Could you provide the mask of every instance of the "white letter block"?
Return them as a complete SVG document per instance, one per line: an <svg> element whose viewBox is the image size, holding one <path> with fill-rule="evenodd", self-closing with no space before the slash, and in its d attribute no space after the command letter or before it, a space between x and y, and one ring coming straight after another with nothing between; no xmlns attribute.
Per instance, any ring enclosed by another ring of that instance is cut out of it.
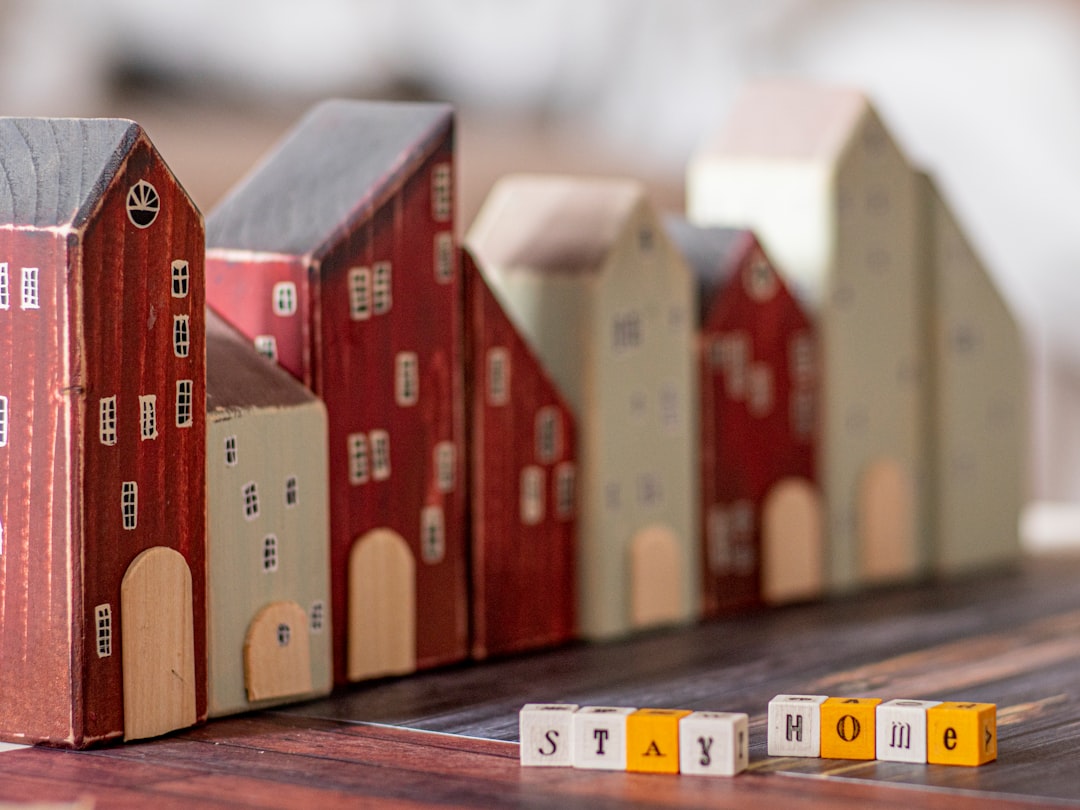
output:
<svg viewBox="0 0 1080 810"><path fill-rule="evenodd" d="M614 770L626 770L627 759L626 750L626 738L627 716L637 710L629 707L583 707L573 715L573 763L575 768Z"/></svg>
<svg viewBox="0 0 1080 810"><path fill-rule="evenodd" d="M680 770L681 774L721 776L734 776L748 767L748 715L740 713L697 711L679 720L679 736Z"/></svg>
<svg viewBox="0 0 1080 810"><path fill-rule="evenodd" d="M770 701L768 711L768 755L773 756L820 757L820 708L828 696L808 695L778 695Z"/></svg>
<svg viewBox="0 0 1080 810"><path fill-rule="evenodd" d="M526 704L519 713L520 763L524 766L572 767L573 762L572 728L574 714L578 704Z"/></svg>
<svg viewBox="0 0 1080 810"><path fill-rule="evenodd" d="M927 763L927 710L941 701L931 701L896 699L879 704L876 708L876 759L881 760L915 763Z"/></svg>

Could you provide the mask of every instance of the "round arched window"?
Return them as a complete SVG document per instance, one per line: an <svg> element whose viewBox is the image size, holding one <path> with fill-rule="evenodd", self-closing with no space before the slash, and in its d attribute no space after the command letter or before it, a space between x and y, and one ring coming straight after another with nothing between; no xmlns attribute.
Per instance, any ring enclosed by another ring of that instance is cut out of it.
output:
<svg viewBox="0 0 1080 810"><path fill-rule="evenodd" d="M146 181L140 179L128 192L126 204L129 219L135 226L141 229L149 227L155 220L158 214L160 206L160 198L154 187Z"/></svg>

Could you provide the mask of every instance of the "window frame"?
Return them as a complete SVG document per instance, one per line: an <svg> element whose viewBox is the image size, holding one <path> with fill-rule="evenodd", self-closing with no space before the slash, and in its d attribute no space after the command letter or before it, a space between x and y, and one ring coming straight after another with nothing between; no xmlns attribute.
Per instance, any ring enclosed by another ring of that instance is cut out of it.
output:
<svg viewBox="0 0 1080 810"><path fill-rule="evenodd" d="M372 311L374 315L383 315L389 313L393 306L393 293L392 289L393 277L391 261L382 261L373 263L372 272Z"/></svg>
<svg viewBox="0 0 1080 810"><path fill-rule="evenodd" d="M249 481L241 488L243 512L245 520L249 522L257 519L260 515L261 510L257 482L253 481Z"/></svg>
<svg viewBox="0 0 1080 810"><path fill-rule="evenodd" d="M389 479L391 475L391 453L389 432L385 430L374 430L369 433L371 464L371 478L376 481L384 481Z"/></svg>
<svg viewBox="0 0 1080 810"><path fill-rule="evenodd" d="M20 309L25 310L35 310L40 309L40 290L39 267L22 267L21 286L21 298Z"/></svg>
<svg viewBox="0 0 1080 810"><path fill-rule="evenodd" d="M190 354L190 316L185 314L173 315L173 343L174 355L179 358L187 358Z"/></svg>
<svg viewBox="0 0 1080 810"><path fill-rule="evenodd" d="M448 284L452 282L454 277L454 240L452 231L440 231L435 233L433 249L434 278L438 284Z"/></svg>
<svg viewBox="0 0 1080 810"><path fill-rule="evenodd" d="M102 445L109 446L115 446L118 442L118 436L117 395L99 398L99 439Z"/></svg>
<svg viewBox="0 0 1080 810"><path fill-rule="evenodd" d="M112 612L110 603L104 603L94 607L95 646L98 658L106 658L112 656Z"/></svg>
<svg viewBox="0 0 1080 810"><path fill-rule="evenodd" d="M451 220L453 212L453 185L452 166L449 160L435 164L432 168L431 177L431 211L432 219L437 222L447 222Z"/></svg>
<svg viewBox="0 0 1080 810"><path fill-rule="evenodd" d="M178 259L171 262L171 298L182 299L187 298L190 290L190 263L186 260Z"/></svg>
<svg viewBox="0 0 1080 810"><path fill-rule="evenodd" d="M264 574L275 573L279 568L280 562L278 536L272 532L263 537L262 545L261 564L262 570Z"/></svg>
<svg viewBox="0 0 1080 810"><path fill-rule="evenodd" d="M294 475L290 475L286 477L285 486L285 507L288 509L296 508L299 504L299 487L298 476Z"/></svg>
<svg viewBox="0 0 1080 810"><path fill-rule="evenodd" d="M140 439L144 441L156 439L158 436L156 406L156 395L139 395L140 431Z"/></svg>
<svg viewBox="0 0 1080 810"><path fill-rule="evenodd" d="M523 467L519 475L519 521L526 526L536 526L543 523L546 510L545 477L544 469L538 465L528 465Z"/></svg>
<svg viewBox="0 0 1080 810"><path fill-rule="evenodd" d="M424 562L430 564L437 564L445 558L446 540L445 515L442 507L438 505L427 505L421 511L420 541L421 549L421 557Z"/></svg>
<svg viewBox="0 0 1080 810"><path fill-rule="evenodd" d="M7 262L0 262L0 310L8 310L10 307L10 285L9 266Z"/></svg>
<svg viewBox="0 0 1080 810"><path fill-rule="evenodd" d="M373 309L372 294L372 277L371 268L364 266L350 268L348 279L349 295L350 319L354 321L365 321L371 318Z"/></svg>
<svg viewBox="0 0 1080 810"><path fill-rule="evenodd" d="M189 379L176 380L176 428L190 428L194 423L193 394L193 381Z"/></svg>
<svg viewBox="0 0 1080 810"><path fill-rule="evenodd" d="M272 291L272 308L275 315L282 317L290 317L295 315L298 309L298 293L296 284L292 281L281 281L274 284Z"/></svg>
<svg viewBox="0 0 1080 810"><path fill-rule="evenodd" d="M127 531L136 530L138 526L138 485L136 481L122 481L121 502L121 513L123 529Z"/></svg>
<svg viewBox="0 0 1080 810"><path fill-rule="evenodd" d="M5 395L0 395L0 447L6 447L8 443L9 431L9 398Z"/></svg>
<svg viewBox="0 0 1080 810"><path fill-rule="evenodd" d="M367 435L361 431L347 435L347 445L349 464L349 480L352 485L361 485L370 481L370 449Z"/></svg>
<svg viewBox="0 0 1080 810"><path fill-rule="evenodd" d="M395 403L401 407L411 407L416 405L419 399L420 374L418 357L416 352L408 351L401 351L395 357Z"/></svg>
<svg viewBox="0 0 1080 810"><path fill-rule="evenodd" d="M234 434L225 437L224 441L225 449L224 459L226 467L235 467L238 463L238 451L237 436Z"/></svg>
<svg viewBox="0 0 1080 810"><path fill-rule="evenodd" d="M494 346L487 350L485 358L485 391L486 399L489 405L499 407L507 405L510 398L510 383L512 359L508 348L501 346Z"/></svg>

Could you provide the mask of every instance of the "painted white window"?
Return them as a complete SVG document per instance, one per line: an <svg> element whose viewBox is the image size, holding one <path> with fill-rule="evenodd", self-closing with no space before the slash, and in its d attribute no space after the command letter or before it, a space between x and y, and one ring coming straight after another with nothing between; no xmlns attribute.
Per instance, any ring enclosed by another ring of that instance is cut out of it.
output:
<svg viewBox="0 0 1080 810"><path fill-rule="evenodd" d="M176 427L192 427L193 421L192 397L193 395L193 382L190 380L178 380L176 383Z"/></svg>
<svg viewBox="0 0 1080 810"><path fill-rule="evenodd" d="M756 255L745 268L743 276L744 288L751 299L758 302L765 302L772 298L776 293L779 287L779 281L774 270L762 255Z"/></svg>
<svg viewBox="0 0 1080 810"><path fill-rule="evenodd" d="M538 411L535 422L535 450L539 463L549 463L555 461L562 453L562 422L559 411L555 406L545 406Z"/></svg>
<svg viewBox="0 0 1080 810"><path fill-rule="evenodd" d="M348 436L349 479L351 484L357 485L367 482L369 478L368 443L366 435L362 433L353 433Z"/></svg>
<svg viewBox="0 0 1080 810"><path fill-rule="evenodd" d="M8 265L5 261L0 264L0 310L5 310L9 309L9 274Z"/></svg>
<svg viewBox="0 0 1080 810"><path fill-rule="evenodd" d="M424 562L431 564L440 562L445 554L445 525L443 509L437 505L424 507L421 512L421 555Z"/></svg>
<svg viewBox="0 0 1080 810"><path fill-rule="evenodd" d="M186 298L189 291L189 263L185 260L174 260L171 265L171 276L172 280L171 293L173 298Z"/></svg>
<svg viewBox="0 0 1080 810"><path fill-rule="evenodd" d="M285 504L287 508L295 508L298 504L298 478L295 476L290 476L286 478L285 487Z"/></svg>
<svg viewBox="0 0 1080 810"><path fill-rule="evenodd" d="M144 395L139 397L140 417L140 424L141 440L147 440L157 439L158 434L156 412L156 395Z"/></svg>
<svg viewBox="0 0 1080 810"><path fill-rule="evenodd" d="M321 634L325 628L325 617L326 611L325 606L325 602L321 600L317 600L311 603L309 614L309 620L310 630L312 634Z"/></svg>
<svg viewBox="0 0 1080 810"><path fill-rule="evenodd" d="M257 353L271 361L277 361L278 355L276 340L275 336L271 335L259 335L254 338L254 347Z"/></svg>
<svg viewBox="0 0 1080 810"><path fill-rule="evenodd" d="M173 344L175 356L183 358L189 356L190 346L190 328L188 315L175 315L173 319Z"/></svg>
<svg viewBox="0 0 1080 810"><path fill-rule="evenodd" d="M434 273L436 281L441 284L446 284L452 282L454 275L454 245L452 233L445 231L434 234Z"/></svg>
<svg viewBox="0 0 1080 810"><path fill-rule="evenodd" d="M160 198L154 186L145 180L140 180L129 189L126 201L126 207L129 220L139 229L147 228L155 221L160 209Z"/></svg>
<svg viewBox="0 0 1080 810"><path fill-rule="evenodd" d="M276 535L270 534L263 538L262 559L262 570L266 573L275 572L278 568L278 541Z"/></svg>
<svg viewBox="0 0 1080 810"><path fill-rule="evenodd" d="M399 352L395 359L395 400L399 406L406 407L415 405L418 401L419 375L418 359L415 352Z"/></svg>
<svg viewBox="0 0 1080 810"><path fill-rule="evenodd" d="M814 344L810 335L804 332L798 332L791 339L789 350L790 364L790 372L793 380L798 384L805 384L813 381L815 374Z"/></svg>
<svg viewBox="0 0 1080 810"><path fill-rule="evenodd" d="M112 627L111 606L107 604L102 604L95 607L96 648L98 658L110 657L112 652Z"/></svg>
<svg viewBox="0 0 1080 810"><path fill-rule="evenodd" d="M8 442L8 415L9 411L8 404L8 398L5 396L0 396L0 447L6 446Z"/></svg>
<svg viewBox="0 0 1080 810"><path fill-rule="evenodd" d="M101 444L111 446L117 444L117 396L99 399L99 436Z"/></svg>
<svg viewBox="0 0 1080 810"><path fill-rule="evenodd" d="M774 388L772 369L767 364L758 362L751 364L748 381L748 394L747 405L751 415L760 418L767 417L773 410L774 396L773 392Z"/></svg>
<svg viewBox="0 0 1080 810"><path fill-rule="evenodd" d="M544 519L545 505L545 492L544 469L538 466L529 466L522 469L520 476L520 491L519 495L520 521L526 525L537 525Z"/></svg>
<svg viewBox="0 0 1080 810"><path fill-rule="evenodd" d="M297 291L295 283L287 281L276 283L272 289L272 301L273 311L276 315L285 317L294 315L297 310Z"/></svg>
<svg viewBox="0 0 1080 810"><path fill-rule="evenodd" d="M373 265L373 286L372 303L374 314L378 315L388 313L392 307L392 271L390 262L380 262Z"/></svg>
<svg viewBox="0 0 1080 810"><path fill-rule="evenodd" d="M559 519L564 520L571 518L574 514L576 509L576 469L574 463L564 462L555 467L555 494L556 514Z"/></svg>
<svg viewBox="0 0 1080 810"><path fill-rule="evenodd" d="M257 484L254 482L249 482L242 487L243 506L245 519L250 521L256 519L260 513L260 508Z"/></svg>
<svg viewBox="0 0 1080 810"><path fill-rule="evenodd" d="M444 222L450 219L452 212L452 186L451 167L449 163L441 163L434 166L432 172L432 217L438 222Z"/></svg>
<svg viewBox="0 0 1080 810"><path fill-rule="evenodd" d="M39 297L38 268L24 267L22 271L21 304L21 309L26 310L39 309Z"/></svg>
<svg viewBox="0 0 1080 810"><path fill-rule="evenodd" d="M375 480L380 481L388 479L391 473L390 454L390 441L389 434L382 430L378 430L370 432L370 437L372 460L372 476Z"/></svg>
<svg viewBox="0 0 1080 810"><path fill-rule="evenodd" d="M350 319L355 320L365 320L370 318L372 305L371 296L371 270L366 267L357 267L350 270L348 281L349 285Z"/></svg>
<svg viewBox="0 0 1080 810"><path fill-rule="evenodd" d="M137 528L138 510L138 490L137 483L133 481L127 481L122 483L121 503L122 525L125 530L133 530Z"/></svg>
<svg viewBox="0 0 1080 810"><path fill-rule="evenodd" d="M436 481L437 489L441 492L448 492L453 491L456 481L456 449L454 443L447 441L436 443L434 451L434 465L436 473Z"/></svg>
<svg viewBox="0 0 1080 810"><path fill-rule="evenodd" d="M487 399L490 406L505 406L509 400L510 377L511 371L510 355L507 349L502 347L492 347L487 351L486 361Z"/></svg>
<svg viewBox="0 0 1080 810"><path fill-rule="evenodd" d="M238 454L237 437L233 435L225 438L225 462L226 466L236 466L238 462Z"/></svg>
<svg viewBox="0 0 1080 810"><path fill-rule="evenodd" d="M633 311L616 315L613 322L612 343L615 352L621 352L631 350L640 346L642 342L642 327L640 313Z"/></svg>
<svg viewBox="0 0 1080 810"><path fill-rule="evenodd" d="M287 647L291 640L291 627L286 623L279 623L276 632L278 645L281 647Z"/></svg>

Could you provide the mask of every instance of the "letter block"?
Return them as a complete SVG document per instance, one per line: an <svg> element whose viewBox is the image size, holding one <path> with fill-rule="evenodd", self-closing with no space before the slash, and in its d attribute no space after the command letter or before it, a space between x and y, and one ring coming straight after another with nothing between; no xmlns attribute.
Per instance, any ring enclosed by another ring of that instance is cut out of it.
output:
<svg viewBox="0 0 1080 810"><path fill-rule="evenodd" d="M820 753L820 712L822 704L827 700L827 696L811 695L778 695L769 702L768 715L768 755L774 756L818 757Z"/></svg>
<svg viewBox="0 0 1080 810"><path fill-rule="evenodd" d="M748 744L748 715L740 713L697 711L682 718L679 722L679 757L681 773L694 775L733 776L746 769L749 761Z"/></svg>
<svg viewBox="0 0 1080 810"><path fill-rule="evenodd" d="M659 773L678 773L680 764L679 747L679 721L692 712L685 710L663 709L640 709L627 717L627 770L634 772Z"/></svg>
<svg viewBox="0 0 1080 810"><path fill-rule="evenodd" d="M519 713L520 762L522 766L571 767L573 763L572 726L574 713L578 708L577 704L526 704Z"/></svg>
<svg viewBox="0 0 1080 810"><path fill-rule="evenodd" d="M898 699L879 704L876 708L876 759L883 760L916 763L927 763L927 713L929 709L939 704L939 701L930 701Z"/></svg>
<svg viewBox="0 0 1080 810"><path fill-rule="evenodd" d="M627 770L627 717L637 709L626 707L583 707L573 715L574 767L586 769Z"/></svg>
<svg viewBox="0 0 1080 810"><path fill-rule="evenodd" d="M821 705L821 740L820 757L836 759L875 760L876 735L875 730L876 708L883 700L875 698L853 698L831 697Z"/></svg>
<svg viewBox="0 0 1080 810"><path fill-rule="evenodd" d="M928 762L936 764L978 766L997 758L996 705L988 703L943 702L927 711Z"/></svg>

